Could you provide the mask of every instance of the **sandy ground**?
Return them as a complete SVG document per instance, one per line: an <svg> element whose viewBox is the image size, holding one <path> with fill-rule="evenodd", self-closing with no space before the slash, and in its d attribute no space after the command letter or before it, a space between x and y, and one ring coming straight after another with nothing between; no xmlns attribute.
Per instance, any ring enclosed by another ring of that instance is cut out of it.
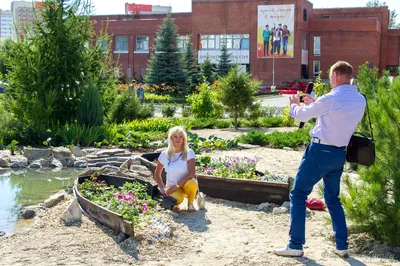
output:
<svg viewBox="0 0 400 266"><path fill-rule="evenodd" d="M272 209L258 210L256 205L245 204L207 197L206 209L195 213L163 211L156 217L173 229L172 237L157 239L155 230L147 227L136 231L143 238L137 240L130 238L119 244L115 243L117 233L84 216L82 223L76 226L65 226L58 218L69 202L66 201L42 213L39 220L32 228L8 237L0 237L0 265L400 265L400 248L390 248L370 240L366 235L351 234L350 241L351 258L341 259L331 253L334 246L331 225L324 219L330 215L325 211L311 211L307 217L307 240L304 258L284 258L273 255L273 249L284 246L288 241L289 214L272 215ZM292 175L296 173L303 151L292 151L258 148L249 150L217 151L212 153L218 156L231 155L263 157L259 164L259 170ZM316 187L312 195L317 196Z"/></svg>

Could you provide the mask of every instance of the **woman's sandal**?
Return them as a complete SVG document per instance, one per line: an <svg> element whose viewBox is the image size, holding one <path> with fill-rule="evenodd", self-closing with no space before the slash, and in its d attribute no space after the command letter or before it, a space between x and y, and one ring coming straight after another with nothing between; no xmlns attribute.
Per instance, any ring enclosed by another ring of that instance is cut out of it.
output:
<svg viewBox="0 0 400 266"><path fill-rule="evenodd" d="M189 204L188 207L187 211L190 212L196 212L196 210L194 206L192 205L194 204Z"/></svg>
<svg viewBox="0 0 400 266"><path fill-rule="evenodd" d="M180 209L179 205L175 205L172 210L172 211L177 212L181 211L180 210Z"/></svg>

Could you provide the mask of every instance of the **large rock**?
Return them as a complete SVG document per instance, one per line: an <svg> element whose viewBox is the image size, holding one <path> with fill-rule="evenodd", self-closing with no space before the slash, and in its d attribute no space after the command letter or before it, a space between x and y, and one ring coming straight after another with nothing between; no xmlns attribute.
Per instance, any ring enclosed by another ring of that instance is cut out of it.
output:
<svg viewBox="0 0 400 266"><path fill-rule="evenodd" d="M32 169L41 169L42 167L41 162L38 160L37 160L33 161L33 162L29 164L29 168Z"/></svg>
<svg viewBox="0 0 400 266"><path fill-rule="evenodd" d="M2 167L7 168L9 167L10 161L11 152L8 150L0 150L0 168Z"/></svg>
<svg viewBox="0 0 400 266"><path fill-rule="evenodd" d="M95 153L98 156L103 156L107 155L108 156L112 156L118 154L124 154L125 152L125 150L123 149L110 149L108 150L101 150Z"/></svg>
<svg viewBox="0 0 400 266"><path fill-rule="evenodd" d="M72 157L57 158L61 163L63 166L68 167L73 167L75 162L75 158L72 154Z"/></svg>
<svg viewBox="0 0 400 266"><path fill-rule="evenodd" d="M53 149L53 156L56 158L61 158L72 157L72 153L70 149L63 147L57 147Z"/></svg>
<svg viewBox="0 0 400 266"><path fill-rule="evenodd" d="M84 157L86 156L86 152L81 150L79 147L74 146L71 150L72 154L76 157Z"/></svg>
<svg viewBox="0 0 400 266"><path fill-rule="evenodd" d="M36 211L33 209L28 208L24 208L21 212L21 218L26 219L31 219L35 217L36 215Z"/></svg>
<svg viewBox="0 0 400 266"><path fill-rule="evenodd" d="M78 168L86 168L87 166L87 162L82 160L77 160L76 162L75 160L73 167Z"/></svg>
<svg viewBox="0 0 400 266"><path fill-rule="evenodd" d="M12 168L24 168L28 166L28 161L26 157L21 155L17 155L15 156L11 156L10 159L10 163L9 167Z"/></svg>
<svg viewBox="0 0 400 266"><path fill-rule="evenodd" d="M67 197L69 195L63 190L61 190L44 201L44 207L48 208L52 207L56 205Z"/></svg>
<svg viewBox="0 0 400 266"><path fill-rule="evenodd" d="M51 166L55 168L62 168L63 166L63 165L61 161L57 159L53 159L51 163Z"/></svg>
<svg viewBox="0 0 400 266"><path fill-rule="evenodd" d="M27 159L29 164L30 163L41 158L49 158L51 155L52 149L50 148L38 149L40 148L27 148L25 149L24 150L24 155Z"/></svg>
<svg viewBox="0 0 400 266"><path fill-rule="evenodd" d="M61 215L61 219L67 224L71 224L79 222L83 221L82 220L82 213L77 198L74 198L72 201Z"/></svg>

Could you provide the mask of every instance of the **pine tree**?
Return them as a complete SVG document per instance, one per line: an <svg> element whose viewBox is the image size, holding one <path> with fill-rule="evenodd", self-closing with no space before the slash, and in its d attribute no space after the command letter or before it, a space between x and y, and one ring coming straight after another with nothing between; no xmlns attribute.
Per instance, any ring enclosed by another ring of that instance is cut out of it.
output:
<svg viewBox="0 0 400 266"><path fill-rule="evenodd" d="M258 89L258 88L261 83L258 79L251 79L250 73L244 72L239 73L238 66L234 66L225 77L220 78L219 89L219 93L220 99L222 103L226 108L228 112L234 116L234 125L237 129L237 120L240 114L244 114L247 108L253 105L254 95Z"/></svg>
<svg viewBox="0 0 400 266"><path fill-rule="evenodd" d="M210 83L211 84L216 80L215 77L215 72L213 64L211 62L210 58L207 56L206 58L200 66L199 77L198 76L199 81L203 82L206 81ZM204 79L206 80L203 80Z"/></svg>
<svg viewBox="0 0 400 266"><path fill-rule="evenodd" d="M228 52L226 45L222 45L221 50L221 54L218 65L217 69L218 75L222 77L227 75L229 71L232 66L232 62L230 58L230 54Z"/></svg>
<svg viewBox="0 0 400 266"><path fill-rule="evenodd" d="M150 59L145 78L145 82L151 85L156 85L161 86L164 82L167 86L171 86L179 88L185 88L187 82L183 67L181 55L179 48L177 46L177 28L170 14L168 14L159 28L156 34L156 44L152 47L153 52Z"/></svg>
<svg viewBox="0 0 400 266"><path fill-rule="evenodd" d="M189 89L193 88L194 85L197 84L197 72L195 71L194 60L194 55L191 41L189 41L187 46L186 47L184 57L184 61L183 65L184 69L187 79L187 88Z"/></svg>
<svg viewBox="0 0 400 266"><path fill-rule="evenodd" d="M378 79L378 69L369 69L367 63L359 67L358 76L358 89L366 96L373 129L373 133L375 141L376 159L374 165L367 167L359 166L359 180L352 180L348 177L344 180L348 190L348 196L342 195L342 201L348 217L352 222L360 231L369 233L378 240L386 242L390 244L396 245L400 244L400 156L400 127L400 77L397 77L391 84L389 80L389 74L386 70L380 79ZM364 118L361 124L359 131L369 135L369 126L368 119Z"/></svg>

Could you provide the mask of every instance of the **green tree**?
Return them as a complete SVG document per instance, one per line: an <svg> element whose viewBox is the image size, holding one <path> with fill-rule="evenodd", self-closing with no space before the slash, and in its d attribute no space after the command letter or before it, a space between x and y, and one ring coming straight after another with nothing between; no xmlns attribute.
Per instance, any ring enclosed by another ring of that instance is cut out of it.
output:
<svg viewBox="0 0 400 266"><path fill-rule="evenodd" d="M207 82L203 82L200 86L199 93L194 93L191 95L187 96L187 100L191 107L192 112L195 117L200 118L221 118L223 114L223 109L222 105L218 102L218 94L216 90Z"/></svg>
<svg viewBox="0 0 400 266"><path fill-rule="evenodd" d="M103 124L103 109L101 99L99 92L97 88L94 84L88 84L85 89L82 97L78 107L78 112L77 116L79 124L83 126L98 126Z"/></svg>
<svg viewBox="0 0 400 266"><path fill-rule="evenodd" d="M93 40L94 34L92 26L87 15L91 12L91 7L88 1L73 0L66 5L63 0L47 0L43 2L44 8L38 11L34 25L29 31L24 34L24 38L12 41L8 55L5 59L6 65L10 70L6 75L10 86L8 94L12 111L20 122L23 128L30 128L43 130L76 121L77 115L77 108L87 84L92 83L97 87L101 97L103 106L108 106L112 103L116 91L113 70L109 55L96 45L87 45Z"/></svg>
<svg viewBox="0 0 400 266"><path fill-rule="evenodd" d="M219 89L219 96L221 101L226 108L229 113L234 116L234 125L237 129L237 120L240 115L244 114L247 108L253 105L254 95L257 91L259 86L262 85L260 81L256 79L252 79L250 73L244 72L239 73L239 69L238 66L234 66L229 72L227 76L220 78Z"/></svg>
<svg viewBox="0 0 400 266"><path fill-rule="evenodd" d="M358 172L360 176L358 180L352 180L348 177L344 180L348 191L348 195L342 195L342 201L348 217L356 228L361 231L369 233L378 240L386 242L390 244L396 245L400 244L400 192L400 140L399 136L400 132L400 78L398 77L391 83L389 80L389 74L386 70L380 79L378 77L378 69L369 69L367 63L359 68L357 86L368 99L368 107L371 118L375 142L376 158L374 165L367 167L360 166ZM365 117L360 125L360 131L366 133L370 131L368 121Z"/></svg>
<svg viewBox="0 0 400 266"><path fill-rule="evenodd" d="M389 29L400 29L400 24L396 22L396 19L398 15L396 11L394 9L392 10L389 9L390 14L389 17ZM366 4L367 7L377 7L384 6L384 3L383 3L378 0L369 0Z"/></svg>
<svg viewBox="0 0 400 266"><path fill-rule="evenodd" d="M199 76L199 80L205 81L210 83L211 84L216 80L215 75L216 75L215 72L213 64L211 62L210 58L207 56L206 58L200 66ZM204 79L206 80L203 80Z"/></svg>
<svg viewBox="0 0 400 266"><path fill-rule="evenodd" d="M170 14L168 14L159 28L156 34L156 43L152 49L153 52L149 61L145 82L151 85L156 85L160 86L164 83L169 86L180 88L185 88L187 81L184 71L182 61L182 57L179 49L177 46L177 28Z"/></svg>
<svg viewBox="0 0 400 266"><path fill-rule="evenodd" d="M195 71L194 60L194 55L191 40L190 40L187 45L185 51L184 57L183 66L187 79L187 88L193 88L194 85L197 84L197 72Z"/></svg>
<svg viewBox="0 0 400 266"><path fill-rule="evenodd" d="M221 46L221 56L220 56L217 68L218 75L222 77L227 75L229 71L232 66L232 62L230 58L231 55L228 52L228 50L225 44Z"/></svg>

